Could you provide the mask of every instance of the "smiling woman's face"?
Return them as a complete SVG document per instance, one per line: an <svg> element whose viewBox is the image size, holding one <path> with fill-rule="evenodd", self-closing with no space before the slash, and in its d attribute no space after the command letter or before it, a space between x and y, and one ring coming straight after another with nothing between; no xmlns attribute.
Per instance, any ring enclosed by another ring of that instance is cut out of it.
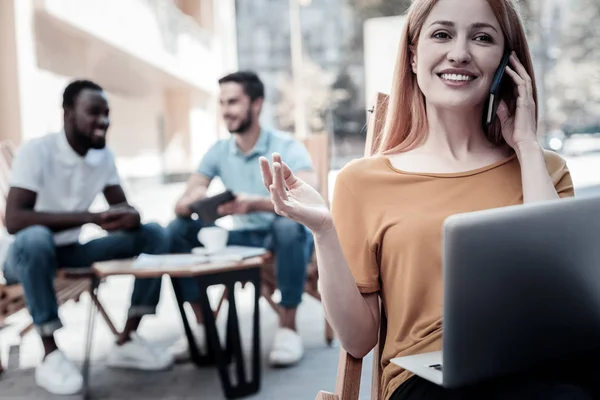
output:
<svg viewBox="0 0 600 400"><path fill-rule="evenodd" d="M504 50L504 36L499 24L491 8L486 0L439 0L425 21L413 54L412 67L417 76L418 85L430 105L447 108L472 108L482 105L487 98L494 75L500 63Z"/></svg>

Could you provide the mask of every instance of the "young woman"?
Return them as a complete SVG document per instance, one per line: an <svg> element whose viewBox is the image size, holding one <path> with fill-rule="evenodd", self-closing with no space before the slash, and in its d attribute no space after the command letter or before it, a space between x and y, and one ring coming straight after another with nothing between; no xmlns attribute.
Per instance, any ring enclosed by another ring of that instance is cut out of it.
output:
<svg viewBox="0 0 600 400"><path fill-rule="evenodd" d="M378 297L382 299L388 322L382 357L382 394L384 399L519 399L590 398L582 374L579 382L565 378L565 374L545 374L543 379L511 379L459 390L446 390L413 375L388 361L395 357L440 350L442 343L442 320L441 226L445 218L456 213L555 199L573 195L572 181L564 160L554 153L544 152L536 140L537 120L536 91L531 58L521 20L513 0L414 0L407 17L402 35L383 137L377 155L352 161L342 169L337 178L331 214L318 193L293 175L277 154L273 156L272 170L267 159L260 159L263 178L277 213L300 222L312 230L315 236L324 309L344 348L355 357L364 357L377 344L380 319ZM483 127L482 116L493 78L507 49L512 51L505 73L503 95L494 122L487 129Z"/></svg>

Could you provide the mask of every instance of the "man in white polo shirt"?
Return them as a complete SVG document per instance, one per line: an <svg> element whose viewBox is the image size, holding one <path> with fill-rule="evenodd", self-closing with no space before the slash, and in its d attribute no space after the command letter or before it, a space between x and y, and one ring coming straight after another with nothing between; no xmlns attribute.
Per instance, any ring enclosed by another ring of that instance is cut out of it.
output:
<svg viewBox="0 0 600 400"><path fill-rule="evenodd" d="M61 327L53 282L57 268L88 267L94 262L135 256L144 253L162 254L170 252L169 234L158 224L141 224L139 213L129 205L120 183L112 152L106 148L106 135L109 124L109 108L106 96L101 87L91 81L72 81L63 93L64 131L34 139L24 144L14 159L6 210L6 228L14 237L4 264L4 275L8 284L19 282L23 285L28 308L44 346L45 356L35 373L36 383L52 393L67 395L76 393L81 389L83 380L78 368L59 350L54 339L54 332ZM159 351L138 337L135 332L143 316L154 313L160 297L160 279L143 279L135 281L126 325L107 361L108 366L160 371L170 366L174 360L168 353ZM107 231L108 235L83 244L78 241L81 227L89 223L95 224ZM102 192L111 207L105 212L93 213L88 210L96 196Z"/></svg>

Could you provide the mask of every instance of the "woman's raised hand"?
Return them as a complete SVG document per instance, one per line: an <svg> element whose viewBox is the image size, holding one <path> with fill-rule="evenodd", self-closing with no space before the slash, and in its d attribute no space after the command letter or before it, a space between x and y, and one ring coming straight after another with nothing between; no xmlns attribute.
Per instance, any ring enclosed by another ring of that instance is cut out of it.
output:
<svg viewBox="0 0 600 400"><path fill-rule="evenodd" d="M277 214L294 220L304 225L312 231L317 232L333 227L331 214L325 202L319 193L315 189L305 182L295 176L291 170L282 160L280 154L274 153L271 166L265 157L260 157L260 164L263 182L270 194L271 201Z"/></svg>

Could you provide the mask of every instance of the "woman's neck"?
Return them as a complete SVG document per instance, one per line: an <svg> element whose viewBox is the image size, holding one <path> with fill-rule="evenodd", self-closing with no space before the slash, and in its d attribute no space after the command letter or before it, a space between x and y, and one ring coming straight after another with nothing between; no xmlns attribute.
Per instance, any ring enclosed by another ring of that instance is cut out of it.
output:
<svg viewBox="0 0 600 400"><path fill-rule="evenodd" d="M421 150L428 152L433 152L442 156L457 160L468 157L474 153L487 152L495 147L486 137L481 125L480 108L465 109L461 110L435 107L429 104L427 106L428 133L424 143L420 146Z"/></svg>

